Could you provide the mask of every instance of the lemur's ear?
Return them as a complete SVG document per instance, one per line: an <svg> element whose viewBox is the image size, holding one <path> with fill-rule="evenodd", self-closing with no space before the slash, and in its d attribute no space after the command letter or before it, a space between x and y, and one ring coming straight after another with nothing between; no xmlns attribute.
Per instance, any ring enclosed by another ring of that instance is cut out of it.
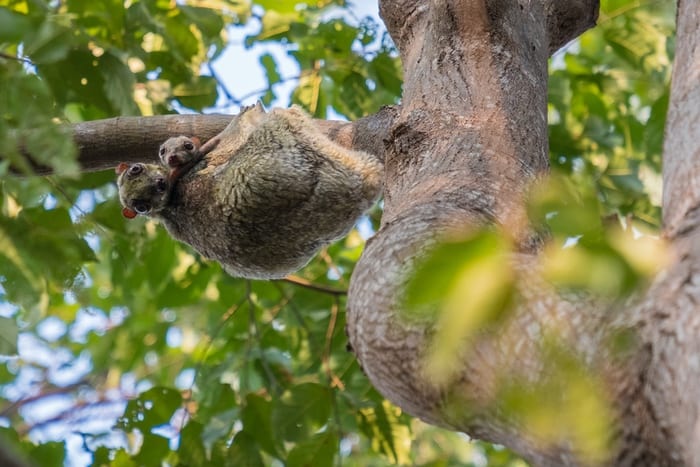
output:
<svg viewBox="0 0 700 467"><path fill-rule="evenodd" d="M129 164L121 162L115 169L116 174L120 174L127 170L129 166Z"/></svg>

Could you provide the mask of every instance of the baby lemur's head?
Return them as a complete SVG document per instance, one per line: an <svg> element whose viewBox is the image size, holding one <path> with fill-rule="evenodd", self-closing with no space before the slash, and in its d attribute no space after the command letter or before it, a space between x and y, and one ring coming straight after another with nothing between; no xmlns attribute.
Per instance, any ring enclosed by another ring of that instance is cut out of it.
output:
<svg viewBox="0 0 700 467"><path fill-rule="evenodd" d="M125 217L130 219L139 214L151 216L156 215L166 206L170 193L171 183L169 179L168 169L160 165L139 163L131 164L121 163L116 169L118 176L117 182L120 200L123 207L122 213Z"/></svg>
<svg viewBox="0 0 700 467"><path fill-rule="evenodd" d="M176 167L182 166L195 159L199 159L199 149L201 145L199 138L195 137L179 136L168 138L159 148L159 157L163 166Z"/></svg>

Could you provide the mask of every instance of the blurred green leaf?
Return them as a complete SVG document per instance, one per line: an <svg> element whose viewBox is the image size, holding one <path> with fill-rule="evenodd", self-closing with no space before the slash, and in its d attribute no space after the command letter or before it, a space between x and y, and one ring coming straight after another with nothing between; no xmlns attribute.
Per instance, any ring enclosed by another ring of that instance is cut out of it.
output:
<svg viewBox="0 0 700 467"><path fill-rule="evenodd" d="M10 10L3 6L0 6L0 42L16 42L22 39L22 38L30 29L31 24L29 18L25 15Z"/></svg>
<svg viewBox="0 0 700 467"><path fill-rule="evenodd" d="M173 90L173 95L185 106L194 109L201 109L207 107L212 106L216 103L217 93L217 84L215 79L211 77L203 76L193 82L176 86Z"/></svg>
<svg viewBox="0 0 700 467"><path fill-rule="evenodd" d="M535 438L548 445L555 445L566 440L573 443L580 462L588 464L597 464L604 463L609 455L610 443L610 431L613 427L612 416L613 412L602 382L597 380L589 371L585 364L577 359L566 347L554 340L544 340L543 351L543 359L548 371L537 382L523 381L511 375L502 386L498 410L522 423Z"/></svg>
<svg viewBox="0 0 700 467"><path fill-rule="evenodd" d="M254 437L243 431L237 433L232 442L227 454L226 465L237 466L262 467L265 465L261 456Z"/></svg>
<svg viewBox="0 0 700 467"><path fill-rule="evenodd" d="M0 355L15 355L17 352L17 344L18 332L19 330L14 319L4 317L0 317Z"/></svg>
<svg viewBox="0 0 700 467"><path fill-rule="evenodd" d="M182 430L180 436L180 443L178 447L178 453L180 461L185 464L193 467L198 466L204 466L208 465L208 461L206 449L202 441L203 425L194 421L189 421Z"/></svg>
<svg viewBox="0 0 700 467"><path fill-rule="evenodd" d="M65 443L61 442L47 442L34 446L29 453L30 459L38 465L45 467L60 467L64 466L66 451Z"/></svg>
<svg viewBox="0 0 700 467"><path fill-rule="evenodd" d="M72 31L66 26L51 18L47 18L45 22L26 39L26 55L31 58L34 63L41 64L56 62L64 58L72 45Z"/></svg>

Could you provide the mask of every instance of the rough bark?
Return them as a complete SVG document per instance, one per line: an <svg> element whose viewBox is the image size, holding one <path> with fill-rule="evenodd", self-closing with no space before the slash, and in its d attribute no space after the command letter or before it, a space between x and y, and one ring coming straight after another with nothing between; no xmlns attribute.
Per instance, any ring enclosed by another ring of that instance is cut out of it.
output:
<svg viewBox="0 0 700 467"><path fill-rule="evenodd" d="M546 55L591 25L597 13L597 1L566 2L546 1L434 1L388 0L380 3L380 11L401 53L405 70L404 101L389 138L386 156L387 177L384 215L380 231L372 238L356 268L350 288L347 317L350 340L367 375L384 395L416 417L513 448L536 465L575 465L584 462L567 442L552 446L540 443L507 418L488 410L500 374L516 374L534 382L546 370L537 345L546 329L558 329L561 340L605 379L616 410L611 465L698 465L698 343L698 319L694 313L700 279L695 272L695 252L691 247L677 249L679 261L658 278L647 294L626 307L579 297L569 300L554 293L538 276L535 252L530 246L521 206L528 186L546 169ZM408 323L400 318L402 292L410 266L440 237L462 229L493 222L505 226L519 241L524 252L512 260L520 277L521 301L510 322L496 335L483 334L469 354L455 356L463 368L450 388L438 388L423 376L423 351L433 330L430 323ZM697 157L697 116L680 129L689 137L679 151L680 171L694 189L693 151ZM679 79L692 83L693 89L677 91L686 98L697 93L698 47L691 44L678 55L690 63ZM613 353L606 343L620 329L635 331L637 340L624 357ZM688 33L698 30L696 4L685 2ZM469 417L449 414L450 402L456 397L470 406ZM696 196L675 218L676 223L698 205ZM678 114L697 115L697 99L693 111L678 109Z"/></svg>
<svg viewBox="0 0 700 467"><path fill-rule="evenodd" d="M664 187L663 214L665 235L674 249L674 261L658 278L641 305L622 315L627 323L633 323L638 331L643 351L642 358L638 354L634 371L626 373L622 387L635 393L633 400L640 417L628 417L624 424L628 438L636 436L640 420L645 421L649 444L656 448L656 457L642 458L634 465L700 465L700 341L700 316L697 311L700 299L700 235L698 228L700 221L700 166L700 58L700 12L697 1L682 0L678 2L677 25L677 43L664 147Z"/></svg>

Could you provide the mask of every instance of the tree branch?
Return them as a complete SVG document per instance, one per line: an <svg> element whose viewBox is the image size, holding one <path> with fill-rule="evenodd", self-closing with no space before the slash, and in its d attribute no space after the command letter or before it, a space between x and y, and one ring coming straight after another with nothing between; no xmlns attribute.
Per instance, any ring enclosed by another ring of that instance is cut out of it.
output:
<svg viewBox="0 0 700 467"><path fill-rule="evenodd" d="M539 277L537 258L518 254L513 260L519 278L519 302L508 323L496 333L485 333L454 359L459 369L450 388L439 387L425 377L423 356L434 330L432 321L408 323L402 316L403 290L413 265L441 238L496 222L512 234L522 251L537 251L523 208L528 187L548 170L546 108L547 59L554 45L592 24L597 2L573 2L589 8L581 21L571 25L570 13L552 6L557 2L458 1L438 0L431 2L384 0L379 9L402 56L405 80L402 106L393 127L385 158L386 180L384 214L379 232L370 240L352 276L348 300L347 322L350 341L366 374L381 393L408 412L431 423L466 432L472 436L507 445L537 465L569 465L580 461L570 443L546 444L489 405L497 399L498 381L503 375L535 382L546 371L541 349L542 337L554 330L570 349L595 369L610 356L602 344L608 334L606 303L579 297L572 301L559 295ZM463 402L464 412L455 414L454 397Z"/></svg>
<svg viewBox="0 0 700 467"><path fill-rule="evenodd" d="M599 6L599 0L571 0L564 2L557 0L545 0L545 10L547 13L547 26L548 46L549 54L552 54L588 29L594 27L598 18Z"/></svg>
<svg viewBox="0 0 700 467"><path fill-rule="evenodd" d="M170 137L179 135L198 136L202 141L206 141L221 132L232 119L234 115L168 115L148 117L121 117L85 122L71 125L75 142L79 150L78 161L84 171L102 170L115 167L119 162L153 162L157 160L157 155L160 144ZM385 107L375 114L353 122L316 120L320 130L343 146L365 151L382 157L387 131L397 114L397 107ZM35 173L42 174L50 174L50 169L38 166ZM4 158L0 152L0 160ZM32 157L24 151L26 156Z"/></svg>
<svg viewBox="0 0 700 467"><path fill-rule="evenodd" d="M700 14L694 1L679 1L677 36L677 47L673 70L669 108L666 124L667 131L664 143L663 176L663 220L667 235L671 237L687 234L690 229L696 229L700 223L700 178L700 146L696 137L700 132L700 66L700 35L696 33L700 28Z"/></svg>

